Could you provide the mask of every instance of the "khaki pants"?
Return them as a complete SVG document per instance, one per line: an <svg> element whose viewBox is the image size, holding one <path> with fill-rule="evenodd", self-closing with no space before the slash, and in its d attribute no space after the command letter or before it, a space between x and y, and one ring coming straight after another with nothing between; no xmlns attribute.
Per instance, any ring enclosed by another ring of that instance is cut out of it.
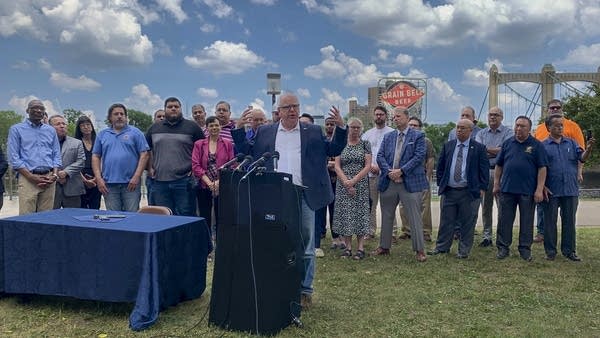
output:
<svg viewBox="0 0 600 338"><path fill-rule="evenodd" d="M423 192L422 205L421 204L422 209L421 213L423 226L423 230L424 234L431 235L432 231L432 226L431 203L431 190L429 189ZM410 229L407 216L404 207L400 206L400 214L402 223L401 232L410 235Z"/></svg>
<svg viewBox="0 0 600 338"><path fill-rule="evenodd" d="M19 209L19 216L41 211L52 210L54 201L56 183L53 183L45 188L41 188L31 182L24 177L20 177L18 183Z"/></svg>

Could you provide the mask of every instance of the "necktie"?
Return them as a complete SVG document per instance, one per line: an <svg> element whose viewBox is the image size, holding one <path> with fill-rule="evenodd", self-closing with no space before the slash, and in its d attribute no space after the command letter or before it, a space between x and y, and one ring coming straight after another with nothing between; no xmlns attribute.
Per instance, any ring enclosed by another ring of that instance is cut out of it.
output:
<svg viewBox="0 0 600 338"><path fill-rule="evenodd" d="M397 139L397 143L396 145L394 158L393 165L393 169L398 169L400 161L403 143L403 139L404 135L401 131L398 135Z"/></svg>
<svg viewBox="0 0 600 338"><path fill-rule="evenodd" d="M463 153L464 143L463 145L462 143L458 145L458 153L456 158L454 174L454 181L458 183L459 182L461 182L462 176L462 171Z"/></svg>

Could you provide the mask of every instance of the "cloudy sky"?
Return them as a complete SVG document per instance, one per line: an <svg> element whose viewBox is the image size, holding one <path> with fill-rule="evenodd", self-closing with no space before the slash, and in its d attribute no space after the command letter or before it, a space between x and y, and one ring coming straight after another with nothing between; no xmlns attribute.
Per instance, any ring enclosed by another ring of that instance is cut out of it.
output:
<svg viewBox="0 0 600 338"><path fill-rule="evenodd" d="M346 114L348 98L355 98L362 104L367 104L367 90L385 76L427 78L427 123L443 123L456 120L460 107L469 104L479 111L486 94L488 68L495 63L502 72L539 72L545 63L552 63L559 72L596 72L600 63L600 0L506 0L502 1L480 0L435 1L409 0L143 0L20 0L0 2L0 110L13 110L23 113L27 101L35 97L44 100L51 113L71 108L94 113L99 120L103 119L110 104L120 101L129 107L151 113L161 107L166 96L178 96L184 104L184 115L189 116L192 104L203 103L211 114L218 100L231 101L233 115L237 117L248 104L270 108L270 97L266 95L266 72L282 73L282 89L299 94L303 112L322 114L332 104L339 105ZM509 118L527 108L524 100L501 88L500 101ZM530 84L515 84L510 87L531 98L536 87Z"/></svg>

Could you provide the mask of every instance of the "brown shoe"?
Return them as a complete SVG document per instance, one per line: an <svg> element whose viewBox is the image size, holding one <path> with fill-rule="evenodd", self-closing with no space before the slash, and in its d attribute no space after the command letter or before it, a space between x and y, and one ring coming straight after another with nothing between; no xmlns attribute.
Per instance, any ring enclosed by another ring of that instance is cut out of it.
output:
<svg viewBox="0 0 600 338"><path fill-rule="evenodd" d="M423 250L416 253L416 260L419 262L425 262L427 259L427 257Z"/></svg>
<svg viewBox="0 0 600 338"><path fill-rule="evenodd" d="M432 240L431 235L429 234L424 234L424 240L428 242L431 242Z"/></svg>
<svg viewBox="0 0 600 338"><path fill-rule="evenodd" d="M312 295L310 294L301 293L301 304L302 310L307 310L312 304Z"/></svg>
<svg viewBox="0 0 600 338"><path fill-rule="evenodd" d="M411 237L411 235L406 233L402 233L398 238L403 240L410 239Z"/></svg>
<svg viewBox="0 0 600 338"><path fill-rule="evenodd" d="M538 243L543 243L544 241L544 235L540 234L538 234L534 237L533 242Z"/></svg>
<svg viewBox="0 0 600 338"><path fill-rule="evenodd" d="M373 256L378 256L389 255L390 253L389 249L386 249L379 247L370 254Z"/></svg>

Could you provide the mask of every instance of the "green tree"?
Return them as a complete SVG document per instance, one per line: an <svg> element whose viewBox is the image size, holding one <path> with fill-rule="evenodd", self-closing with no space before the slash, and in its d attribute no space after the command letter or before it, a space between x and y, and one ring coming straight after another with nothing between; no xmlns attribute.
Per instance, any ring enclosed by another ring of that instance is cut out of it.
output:
<svg viewBox="0 0 600 338"><path fill-rule="evenodd" d="M5 147L7 143L9 128L13 125L22 121L23 121L24 117L20 115L13 111L0 111L0 145L6 149Z"/></svg>
<svg viewBox="0 0 600 338"><path fill-rule="evenodd" d="M144 133L149 129L153 122L153 117L150 115L143 112L132 109L128 109L127 112L129 124L138 128Z"/></svg>
<svg viewBox="0 0 600 338"><path fill-rule="evenodd" d="M596 140L600 138L600 86L597 84L593 84L588 87L592 92L591 94L583 94L575 93L575 95L564 98L563 110L566 117L573 120L578 123L584 134L590 133L595 136ZM598 164L600 161L600 153L597 146L595 146L586 166L592 164Z"/></svg>
<svg viewBox="0 0 600 338"><path fill-rule="evenodd" d="M431 125L425 124L423 130L427 136L432 142L437 159L444 144L447 141L450 131L456 127L456 124L453 122L449 122L444 125Z"/></svg>
<svg viewBox="0 0 600 338"><path fill-rule="evenodd" d="M63 110L63 115L67 121L67 131L68 135L73 136L75 132L76 124L78 118L84 114L79 110L76 110L72 108L68 108Z"/></svg>

